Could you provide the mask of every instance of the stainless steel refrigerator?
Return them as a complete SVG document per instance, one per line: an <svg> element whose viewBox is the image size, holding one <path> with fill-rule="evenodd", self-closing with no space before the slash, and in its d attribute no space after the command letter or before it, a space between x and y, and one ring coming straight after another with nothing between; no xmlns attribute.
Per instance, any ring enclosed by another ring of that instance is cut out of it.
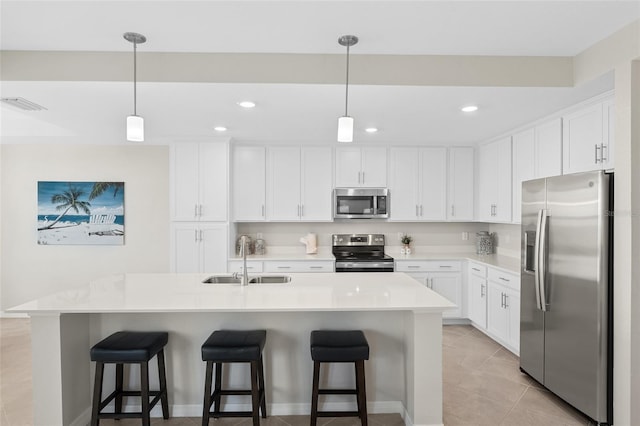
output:
<svg viewBox="0 0 640 426"><path fill-rule="evenodd" d="M522 188L522 234L520 368L551 391L591 418L602 424L612 424L612 256L612 237L613 175L602 172L588 172L533 180L524 182Z"/></svg>

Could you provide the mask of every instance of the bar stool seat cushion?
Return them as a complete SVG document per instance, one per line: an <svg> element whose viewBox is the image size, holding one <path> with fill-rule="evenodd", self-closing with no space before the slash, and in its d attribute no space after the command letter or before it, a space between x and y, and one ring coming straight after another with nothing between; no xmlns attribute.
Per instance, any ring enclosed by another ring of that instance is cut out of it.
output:
<svg viewBox="0 0 640 426"><path fill-rule="evenodd" d="M212 333L202 346L202 361L227 362L246 362L259 360L266 341L266 330L217 330Z"/></svg>
<svg viewBox="0 0 640 426"><path fill-rule="evenodd" d="M359 360L369 360L369 346L364 334L361 330L316 330L311 332L310 344L312 360L322 362L353 362Z"/></svg>
<svg viewBox="0 0 640 426"><path fill-rule="evenodd" d="M113 334L99 342L91 348L90 355L92 361L97 361L107 363L133 363L149 361L168 343L168 332L141 332L121 331Z"/></svg>

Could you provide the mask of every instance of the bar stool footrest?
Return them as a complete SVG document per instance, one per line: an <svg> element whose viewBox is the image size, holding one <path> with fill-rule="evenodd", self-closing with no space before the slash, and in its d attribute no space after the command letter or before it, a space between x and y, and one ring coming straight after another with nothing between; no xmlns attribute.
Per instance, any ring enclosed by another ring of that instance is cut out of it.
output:
<svg viewBox="0 0 640 426"><path fill-rule="evenodd" d="M355 389L320 389L319 388L318 393L322 395L357 395L358 391Z"/></svg>
<svg viewBox="0 0 640 426"><path fill-rule="evenodd" d="M318 411L317 414L318 417L359 417L360 413L357 411Z"/></svg>
<svg viewBox="0 0 640 426"><path fill-rule="evenodd" d="M212 411L209 413L210 417L216 418L225 417L252 417L254 412L250 411L221 411L217 413Z"/></svg>

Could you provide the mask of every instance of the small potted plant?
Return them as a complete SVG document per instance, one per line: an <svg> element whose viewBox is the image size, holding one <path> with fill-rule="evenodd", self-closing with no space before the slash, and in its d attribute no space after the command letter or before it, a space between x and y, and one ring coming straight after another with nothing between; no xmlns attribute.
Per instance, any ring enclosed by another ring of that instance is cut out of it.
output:
<svg viewBox="0 0 640 426"><path fill-rule="evenodd" d="M413 240L413 239L410 235L406 234L403 234L401 238L401 242L404 246L405 250L410 249L410 244Z"/></svg>

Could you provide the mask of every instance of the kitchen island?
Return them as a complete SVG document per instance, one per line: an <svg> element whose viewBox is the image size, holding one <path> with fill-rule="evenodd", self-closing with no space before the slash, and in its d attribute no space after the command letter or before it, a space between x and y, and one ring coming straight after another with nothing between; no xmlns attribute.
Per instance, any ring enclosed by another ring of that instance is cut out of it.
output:
<svg viewBox="0 0 640 426"><path fill-rule="evenodd" d="M264 351L268 413L274 415L309 414L312 364L309 349L309 332L314 329L363 329L371 346L371 358L366 364L367 396L370 412L398 412L408 425L442 425L442 312L455 306L450 302L403 273L306 273L289 274L291 282L283 284L203 284L206 274L130 274L107 277L73 290L65 291L14 307L9 311L28 313L31 318L33 363L34 421L35 425L79 425L88 423L91 400L92 367L88 349L99 340L118 330L165 330L169 332L169 343L166 349L168 383L171 416L200 416L204 389L204 365L200 357L200 345L213 330L223 328L247 329L262 328L267 329L267 344ZM352 385L353 375L347 365L333 364L321 379L337 387ZM233 365L228 378L232 386L246 383L247 373L240 365ZM331 409L348 409L353 405L344 398L326 398L325 407ZM105 376L105 390L114 384L110 369ZM131 368L130 384L138 384L136 366ZM241 409L247 400L228 400ZM152 361L152 387L156 377Z"/></svg>

